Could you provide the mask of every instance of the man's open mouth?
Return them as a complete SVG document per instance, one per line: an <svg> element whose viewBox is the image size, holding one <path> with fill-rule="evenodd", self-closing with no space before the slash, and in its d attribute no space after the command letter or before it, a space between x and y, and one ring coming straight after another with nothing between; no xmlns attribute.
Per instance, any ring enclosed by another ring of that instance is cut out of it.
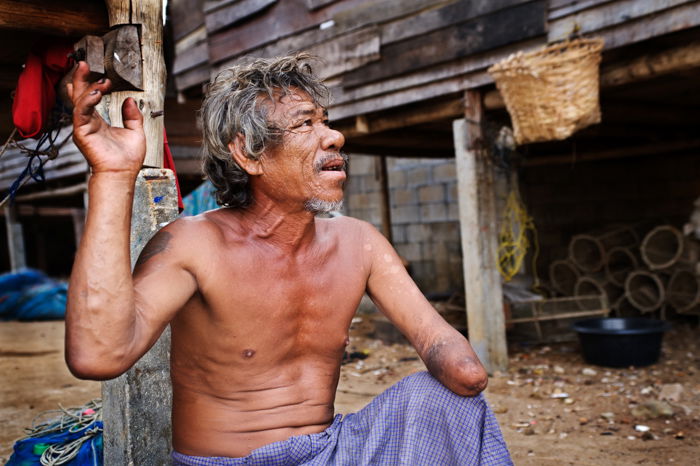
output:
<svg viewBox="0 0 700 466"><path fill-rule="evenodd" d="M344 160L340 159L335 159L325 162L321 167L321 171L344 171L346 165Z"/></svg>

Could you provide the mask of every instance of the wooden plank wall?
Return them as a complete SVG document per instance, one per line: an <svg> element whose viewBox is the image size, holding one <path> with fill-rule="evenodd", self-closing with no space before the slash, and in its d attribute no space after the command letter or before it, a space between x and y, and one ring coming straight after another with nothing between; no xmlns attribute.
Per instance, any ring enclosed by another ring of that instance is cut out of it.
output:
<svg viewBox="0 0 700 466"><path fill-rule="evenodd" d="M564 39L574 33L604 36L608 50L700 25L700 0L402 0L342 0L328 1L306 0L172 0L171 4L200 2L202 15L199 27L182 25L175 27L177 39L175 77L179 91L203 84L213 74L246 56L273 56L296 50L310 50L325 59L319 71L331 87L333 94L332 116L335 120L353 117L452 94L493 82L485 69L516 51L536 48L548 42Z"/></svg>

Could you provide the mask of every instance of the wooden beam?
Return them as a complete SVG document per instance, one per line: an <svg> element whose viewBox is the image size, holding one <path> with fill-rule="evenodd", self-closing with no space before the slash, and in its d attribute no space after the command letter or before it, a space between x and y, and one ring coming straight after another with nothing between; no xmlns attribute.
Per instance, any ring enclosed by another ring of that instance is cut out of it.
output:
<svg viewBox="0 0 700 466"><path fill-rule="evenodd" d="M454 121L453 126L458 185L459 211L462 244L465 290L469 336L471 344L489 373L506 370L508 362L501 282L497 266L497 229L494 184L494 170L487 152L482 129L483 111L479 91L469 90L465 92L465 118Z"/></svg>
<svg viewBox="0 0 700 466"><path fill-rule="evenodd" d="M21 195L15 196L15 201L20 202L40 199L51 198L74 195L74 194L83 193L87 190L87 183L81 183L73 186L59 188Z"/></svg>
<svg viewBox="0 0 700 466"><path fill-rule="evenodd" d="M333 18L336 13L366 3L366 0L350 0L329 4L327 7L308 12L305 0L284 0L271 5L265 13L254 17L249 21L242 22L239 27L226 28L208 37L210 58L211 63L218 63L243 53L248 54L253 49L320 24Z"/></svg>
<svg viewBox="0 0 700 466"><path fill-rule="evenodd" d="M575 32L579 34L588 34L623 23L627 23L633 20L657 13L687 3L695 3L695 0L660 0L654 1L620 0L583 11L577 14L566 16L551 22L549 26L548 38L549 42L565 39Z"/></svg>
<svg viewBox="0 0 700 466"><path fill-rule="evenodd" d="M549 6L550 11L548 17L549 21L571 15L580 11L586 10L601 4L609 3L616 0L566 0L564 1L550 0Z"/></svg>
<svg viewBox="0 0 700 466"><path fill-rule="evenodd" d="M513 7L532 0L470 0L468 1L452 1L443 6L433 5L432 9L411 15L404 13L403 18L382 25L382 44L386 45L425 34L436 30L441 29L501 10ZM395 2L401 9L404 2Z"/></svg>
<svg viewBox="0 0 700 466"><path fill-rule="evenodd" d="M258 13L277 2L277 0L238 0L237 2L229 3L214 8L206 7L205 23L207 31L211 33L230 26L254 14Z"/></svg>
<svg viewBox="0 0 700 466"><path fill-rule="evenodd" d="M382 232L389 242L393 244L392 224L391 219L390 194L388 183L387 157L375 157L375 172L380 186L381 208L381 222Z"/></svg>
<svg viewBox="0 0 700 466"><path fill-rule="evenodd" d="M629 2L614 2L607 6L616 10L611 12L612 17L586 23L580 22L588 20L584 17L578 22L586 30L578 30L579 34L594 34L605 40L605 50L611 49L657 37L674 32L685 30L700 25L700 3L693 0L673 1L639 1L633 0ZM560 28L557 23L560 19L551 23L548 38L550 42L568 37L576 26L576 21L568 21L575 17L561 18L568 22L565 27ZM597 16L609 14L607 10L599 9L594 10Z"/></svg>
<svg viewBox="0 0 700 466"><path fill-rule="evenodd" d="M129 97L135 98L144 117L144 127L147 143L147 151L143 166L161 168L163 163L163 118L165 87L165 65L163 55L163 29L161 0L142 0L138 2L132 2L128 0L107 0L109 11L109 25L133 24L140 25L141 31L141 41L143 80L143 92L137 92L129 91L112 93L109 102L109 117L112 125L122 126L121 109L123 101Z"/></svg>
<svg viewBox="0 0 700 466"><path fill-rule="evenodd" d="M413 89L413 94L419 94L422 89L437 82L443 82L448 79L467 78L476 71L483 71L492 64L506 58L513 53L535 49L545 44L544 37L502 47L495 51L489 53L466 57L413 73L399 76L351 89L347 89L340 86L331 86L334 107L360 102L372 98L379 99L384 96L404 90ZM484 72L485 79L484 84L493 82L490 76ZM459 92L466 88L479 86L468 82Z"/></svg>
<svg viewBox="0 0 700 466"><path fill-rule="evenodd" d="M15 204L16 208L16 212L18 216L34 216L57 217L72 217L77 212L84 212L84 208L66 207L38 206ZM0 215L5 215L5 211L0 211Z"/></svg>
<svg viewBox="0 0 700 466"><path fill-rule="evenodd" d="M352 87L391 77L480 52L497 48L515 42L546 34L545 12L546 6L544 1L539 0L496 12L436 31L382 47L381 52L382 60L357 69L343 76L343 86Z"/></svg>
<svg viewBox="0 0 700 466"><path fill-rule="evenodd" d="M700 67L700 41L695 41L683 46L657 53L640 57L626 63L619 64L604 68L601 72L601 87L612 87L650 79L665 75L684 71Z"/></svg>
<svg viewBox="0 0 700 466"><path fill-rule="evenodd" d="M0 4L0 29L23 31L29 31L62 36L78 36L105 32L109 27L107 19L107 11L103 1L89 1L71 0L58 2L54 1L26 0L3 0Z"/></svg>
<svg viewBox="0 0 700 466"><path fill-rule="evenodd" d="M375 116L369 115L362 115L357 117L351 123L343 125L335 125L335 128L342 132L348 138L382 132L389 130L407 127L440 120L453 119L463 114L463 103L461 96L447 101L431 102L421 105L416 105L408 108L404 107L390 113Z"/></svg>
<svg viewBox="0 0 700 466"><path fill-rule="evenodd" d="M392 92L372 98L348 102L340 105L334 105L329 108L331 119L336 120L358 115L365 114L402 106L417 102L433 99L460 92L465 89L479 87L491 83L492 79L485 70L427 83L422 85Z"/></svg>
<svg viewBox="0 0 700 466"><path fill-rule="evenodd" d="M638 146L619 148L598 152L554 155L531 158L523 158L521 166L526 167L530 167L550 165L567 165L604 160L653 155L659 155L691 149L700 148L700 139L693 140L665 142L654 144L646 144Z"/></svg>
<svg viewBox="0 0 700 466"><path fill-rule="evenodd" d="M4 212L10 264L11 271L15 272L26 267L25 247L23 233L22 225L18 220L16 214L16 205L5 204L4 208Z"/></svg>
<svg viewBox="0 0 700 466"><path fill-rule="evenodd" d="M172 27L172 35L176 42L200 28L204 28L205 15L203 3L207 3L202 0L177 0L175 1L170 1L168 5L169 13L169 21Z"/></svg>

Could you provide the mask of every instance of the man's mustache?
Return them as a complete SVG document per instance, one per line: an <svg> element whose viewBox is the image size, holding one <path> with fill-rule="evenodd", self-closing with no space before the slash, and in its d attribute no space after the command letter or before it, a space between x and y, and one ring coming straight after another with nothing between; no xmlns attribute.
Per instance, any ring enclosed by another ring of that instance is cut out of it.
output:
<svg viewBox="0 0 700 466"><path fill-rule="evenodd" d="M317 173L321 172L324 165L329 162L340 158L343 160L343 164L341 168L343 171L347 172L349 161L349 157L346 153L342 152L335 153L330 153L326 154L319 159L314 165L314 169Z"/></svg>

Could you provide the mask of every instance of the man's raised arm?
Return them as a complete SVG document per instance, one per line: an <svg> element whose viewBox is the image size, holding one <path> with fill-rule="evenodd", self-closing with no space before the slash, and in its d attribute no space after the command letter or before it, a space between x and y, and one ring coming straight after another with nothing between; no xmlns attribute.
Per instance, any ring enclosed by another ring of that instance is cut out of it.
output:
<svg viewBox="0 0 700 466"><path fill-rule="evenodd" d="M363 247L367 257L370 272L367 289L369 295L378 307L403 334L416 349L432 375L453 392L463 396L475 396L486 387L488 379L486 372L468 341L456 330L444 320L427 300L408 274L398 255L388 241L372 226L366 224Z"/></svg>
<svg viewBox="0 0 700 466"><path fill-rule="evenodd" d="M109 80L88 83L88 66L80 61L67 91L73 102L74 141L87 160L92 170L88 189L89 201L85 230L77 252L70 280L66 318L66 360L71 371L78 377L97 379L113 378L126 371L152 346L169 321L196 289L195 278L181 266L174 247L168 244L172 233L161 232L150 242L142 256L161 254L158 262L160 287L167 286L170 293L165 293L153 279L144 279L136 291L131 273L129 240L131 215L135 181L145 156L146 144L142 117L134 99L126 99L122 108L124 128L110 127L96 112L95 107L109 88Z"/></svg>

